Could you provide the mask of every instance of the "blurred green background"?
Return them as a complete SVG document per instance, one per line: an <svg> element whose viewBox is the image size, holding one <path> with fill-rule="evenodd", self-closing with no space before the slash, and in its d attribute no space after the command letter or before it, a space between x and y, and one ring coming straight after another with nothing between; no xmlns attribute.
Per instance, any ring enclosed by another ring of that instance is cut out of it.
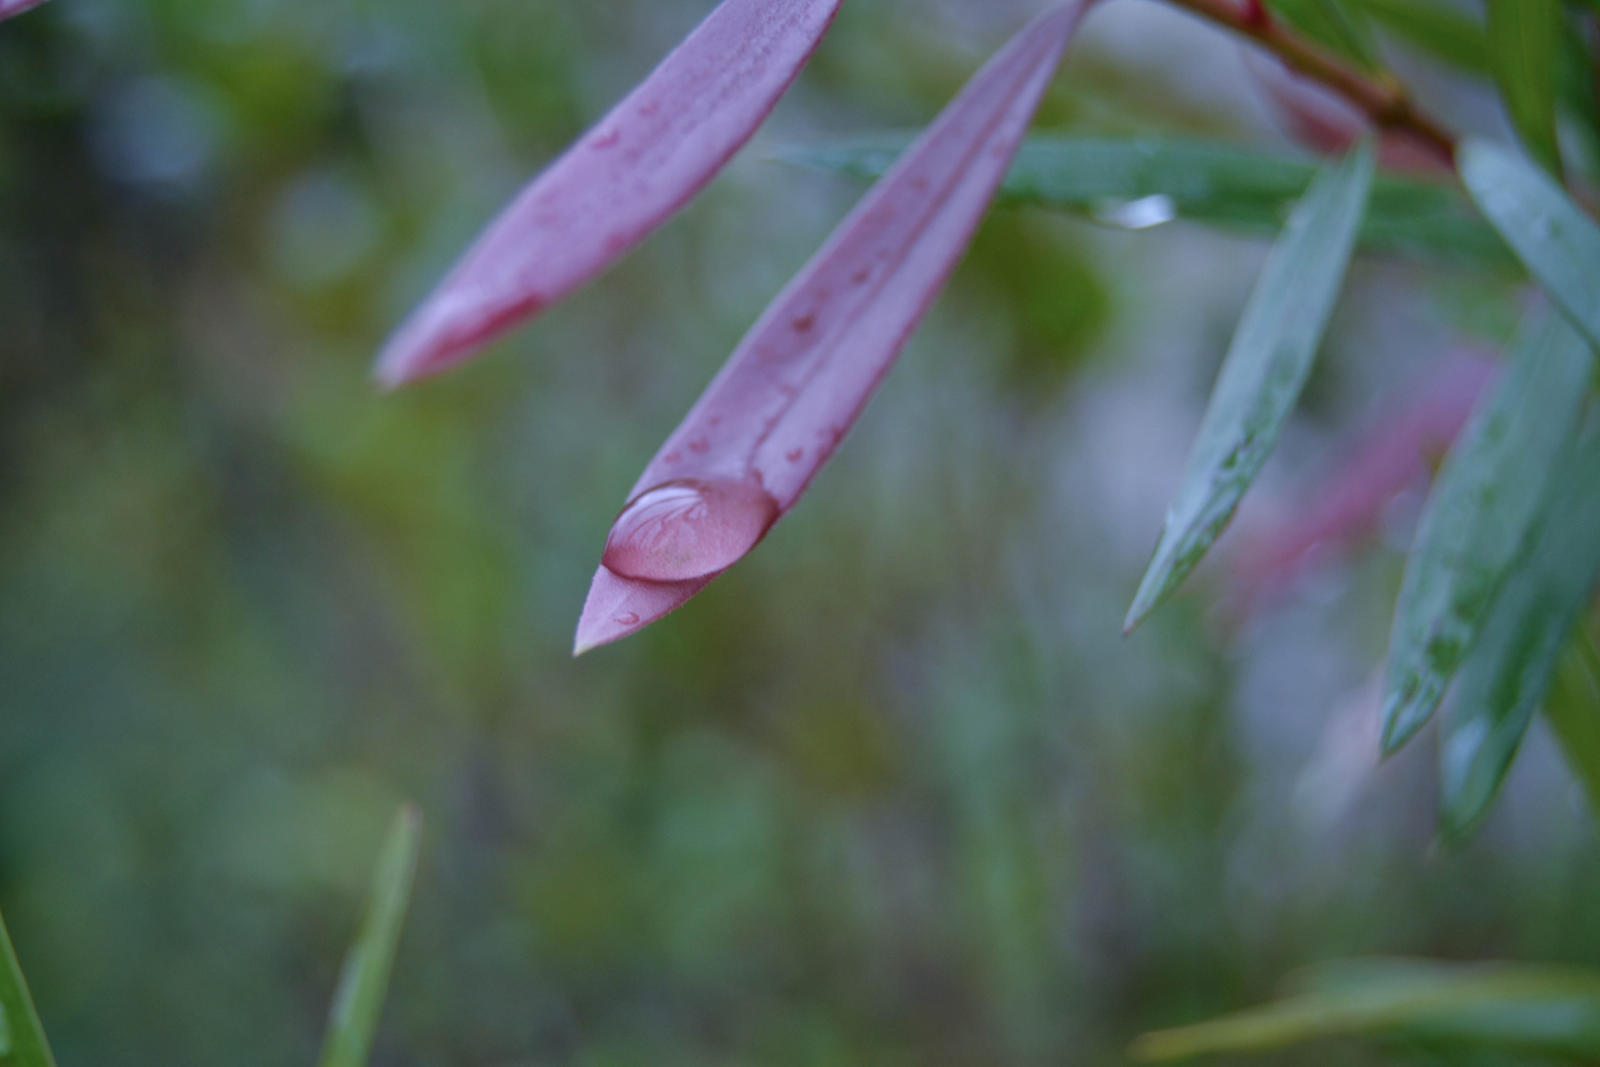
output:
<svg viewBox="0 0 1600 1067"><path fill-rule="evenodd" d="M1248 621L1225 615L1228 575L1218 566L1133 639L1117 632L1263 245L1181 223L1134 235L1032 212L1000 211L838 458L760 550L673 618L574 662L570 635L607 528L634 476L759 311L850 205L857 186L770 161L774 147L926 121L1032 4L854 0L759 140L703 198L620 268L453 376L385 397L368 384L381 340L502 202L649 68L708 8L701 0L57 0L0 27L0 900L63 1065L310 1064L383 827L400 799L416 799L428 817L423 861L374 1062L382 1065L1117 1063L1133 1034L1264 1000L1296 966L1364 953L1600 962L1594 830L1547 739L1535 735L1485 833L1459 853L1432 845L1434 773L1426 743L1378 767L1371 690L1405 546L1404 500L1383 544L1316 572ZM1496 338L1515 315L1497 282L1363 261L1308 399L1257 494L1266 510L1300 502L1349 441L1466 332ZM1275 143L1226 41L1151 4L1124 4L1093 25L1041 117L1045 128L1218 133L1242 143ZM1289 1054L1283 1063L1385 1062L1421 1051L1339 1046ZM1469 122L1486 105L1425 70L1422 83Z"/></svg>

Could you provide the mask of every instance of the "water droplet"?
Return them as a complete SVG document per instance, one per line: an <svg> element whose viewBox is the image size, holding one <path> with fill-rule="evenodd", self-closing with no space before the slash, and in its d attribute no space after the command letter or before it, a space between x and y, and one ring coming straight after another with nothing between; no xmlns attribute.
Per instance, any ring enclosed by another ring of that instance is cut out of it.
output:
<svg viewBox="0 0 1600 1067"><path fill-rule="evenodd" d="M1095 205L1092 212L1096 220L1106 224L1132 230L1147 229L1173 221L1178 215L1176 204L1171 197L1161 194L1156 194L1129 201L1110 201Z"/></svg>
<svg viewBox="0 0 1600 1067"><path fill-rule="evenodd" d="M676 479L639 493L623 510L614 523L603 553L603 564L616 575L647 581L681 581L707 577L722 571L747 553L762 537L778 516L778 503L755 481L726 479Z"/></svg>
<svg viewBox="0 0 1600 1067"><path fill-rule="evenodd" d="M631 612L626 612L614 617L614 622L620 625L627 626L632 626L637 625L640 621L640 617L637 613Z"/></svg>
<svg viewBox="0 0 1600 1067"><path fill-rule="evenodd" d="M706 453L710 447L708 439L704 437L699 437L690 441L688 446L692 452L701 454Z"/></svg>

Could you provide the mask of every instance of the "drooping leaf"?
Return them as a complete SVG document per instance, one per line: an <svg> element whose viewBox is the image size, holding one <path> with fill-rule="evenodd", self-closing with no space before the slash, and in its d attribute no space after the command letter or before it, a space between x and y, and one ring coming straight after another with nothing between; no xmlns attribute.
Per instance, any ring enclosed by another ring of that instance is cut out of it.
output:
<svg viewBox="0 0 1600 1067"><path fill-rule="evenodd" d="M1502 97L1513 124L1529 151L1553 174L1559 175L1562 169L1557 127L1557 76L1562 36L1567 30L1561 0L1487 0L1489 56Z"/></svg>
<svg viewBox="0 0 1600 1067"><path fill-rule="evenodd" d="M1375 170L1373 147L1364 141L1345 161L1317 180L1293 215L1268 259L1223 363L1178 491L1153 556L1124 624L1130 629L1183 581L1221 532L1268 456L1306 381L1346 273Z"/></svg>
<svg viewBox="0 0 1600 1067"><path fill-rule="evenodd" d="M1186 220L1262 234L1277 232L1318 171L1316 162L1234 147L1218 142L1178 136L1117 137L1033 135L1024 143L1002 187L1001 202L1031 205L1079 215L1111 224L1140 227L1175 220ZM1501 267L1512 262L1504 245L1455 190L1439 184L1384 175L1377 179L1360 233L1361 248L1443 264ZM903 134L883 134L839 144L787 149L778 156L784 161L866 179L880 177L909 139Z"/></svg>
<svg viewBox="0 0 1600 1067"><path fill-rule="evenodd" d="M1201 1023L1142 1035L1134 1045L1131 1054L1142 1060L1175 1060L1216 1053L1262 1052L1335 1036L1401 1037L1462 1047L1491 1048L1586 1060L1600 1053L1600 973L1574 968L1522 965L1439 965L1407 961L1362 961L1337 968L1318 968L1301 991L1272 1004Z"/></svg>
<svg viewBox="0 0 1600 1067"><path fill-rule="evenodd" d="M54 1067L54 1060L4 922L0 919L0 1065L7 1067Z"/></svg>
<svg viewBox="0 0 1600 1067"><path fill-rule="evenodd" d="M1475 639L1500 585L1515 563L1538 514L1550 478L1569 441L1586 396L1593 361L1585 342L1560 315L1550 314L1526 332L1502 381L1476 412L1444 464L1423 513L1405 571L1390 643L1383 722L1383 751L1394 752L1428 720Z"/></svg>
<svg viewBox="0 0 1600 1067"><path fill-rule="evenodd" d="M756 130L801 69L835 15L841 0L724 0L707 19L613 110L518 196L386 345L375 372L383 384L393 386L440 371L466 358L513 325L552 304L611 265L648 236L702 189Z"/></svg>
<svg viewBox="0 0 1600 1067"><path fill-rule="evenodd" d="M611 533L578 625L575 654L631 633L684 603L752 547L798 498L838 446L948 277L978 226L1087 5L1076 0L1047 11L1021 32L984 67L840 226L820 251L775 300L641 475Z"/></svg>
<svg viewBox="0 0 1600 1067"><path fill-rule="evenodd" d="M1591 425L1569 449L1547 490L1541 514L1520 562L1505 579L1473 650L1461 669L1454 706L1447 720L1440 752L1442 804L1440 821L1447 837L1459 839L1472 829L1487 812L1533 714L1543 702L1570 632L1600 577L1600 425Z"/></svg>
<svg viewBox="0 0 1600 1067"><path fill-rule="evenodd" d="M1600 650L1589 627L1585 624L1575 634L1558 670L1551 694L1544 705L1546 717L1560 744L1569 766L1585 790L1594 813L1600 816Z"/></svg>
<svg viewBox="0 0 1600 1067"><path fill-rule="evenodd" d="M1486 142L1473 140L1461 146L1457 164L1464 183L1480 209L1547 292L1593 344L1600 348L1600 228L1549 175L1510 151Z"/></svg>
<svg viewBox="0 0 1600 1067"><path fill-rule="evenodd" d="M413 884L420 841L421 817L417 808L407 805L397 814L383 844L360 931L345 960L330 1016L320 1062L321 1067L364 1067L368 1060Z"/></svg>
<svg viewBox="0 0 1600 1067"><path fill-rule="evenodd" d="M1351 4L1407 43L1468 72L1487 75L1490 69L1487 34L1482 23L1460 7L1442 0L1350 0Z"/></svg>

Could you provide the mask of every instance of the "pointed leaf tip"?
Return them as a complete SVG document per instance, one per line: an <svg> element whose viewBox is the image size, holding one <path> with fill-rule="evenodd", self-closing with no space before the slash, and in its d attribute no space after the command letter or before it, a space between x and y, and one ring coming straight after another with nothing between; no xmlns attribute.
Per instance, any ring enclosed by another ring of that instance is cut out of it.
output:
<svg viewBox="0 0 1600 1067"><path fill-rule="evenodd" d="M1583 340L1559 314L1551 314L1524 331L1507 371L1475 412L1447 458L1426 503L1406 565L1390 639L1382 733L1384 753L1396 751L1428 721L1472 646L1505 578L1521 556L1557 462L1567 446L1586 400L1593 359Z"/></svg>
<svg viewBox="0 0 1600 1067"><path fill-rule="evenodd" d="M1214 543L1268 457L1307 379L1347 271L1374 178L1374 152L1370 141L1363 141L1339 164L1322 172L1297 206L1272 251L1240 321L1204 415L1181 484L1124 625L1129 630L1176 590Z"/></svg>
<svg viewBox="0 0 1600 1067"><path fill-rule="evenodd" d="M466 358L519 321L554 303L625 255L699 192L756 130L801 69L836 14L842 0L724 0L651 75L517 197L387 343L376 366L377 381L390 388L442 371Z"/></svg>
<svg viewBox="0 0 1600 1067"><path fill-rule="evenodd" d="M761 318L636 482L629 499L653 502L660 493L681 504L683 481L741 487L718 505L695 514L670 507L636 516L630 506L614 528L579 622L575 651L580 652L627 635L681 605L757 543L772 523L797 500L849 430L958 261L1012 158L1086 4L1081 0L1055 7L1020 32L973 79L867 195Z"/></svg>
<svg viewBox="0 0 1600 1067"><path fill-rule="evenodd" d="M393 819L381 849L360 930L345 959L330 1015L319 1067L363 1067L367 1063L411 895L420 844L421 812L414 804L403 804Z"/></svg>

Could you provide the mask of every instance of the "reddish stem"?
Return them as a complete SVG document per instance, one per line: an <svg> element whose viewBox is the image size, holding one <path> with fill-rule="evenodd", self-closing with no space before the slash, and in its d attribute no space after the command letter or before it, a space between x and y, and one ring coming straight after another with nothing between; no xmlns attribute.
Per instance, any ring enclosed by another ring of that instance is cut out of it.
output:
<svg viewBox="0 0 1600 1067"><path fill-rule="evenodd" d="M1247 37L1295 71L1335 91L1362 112L1378 128L1406 133L1453 167L1456 144L1456 136L1416 107L1402 86L1390 78L1375 79L1349 65L1323 47L1300 36L1269 15L1261 0L1245 0L1242 6L1235 0L1168 0L1173 4Z"/></svg>

